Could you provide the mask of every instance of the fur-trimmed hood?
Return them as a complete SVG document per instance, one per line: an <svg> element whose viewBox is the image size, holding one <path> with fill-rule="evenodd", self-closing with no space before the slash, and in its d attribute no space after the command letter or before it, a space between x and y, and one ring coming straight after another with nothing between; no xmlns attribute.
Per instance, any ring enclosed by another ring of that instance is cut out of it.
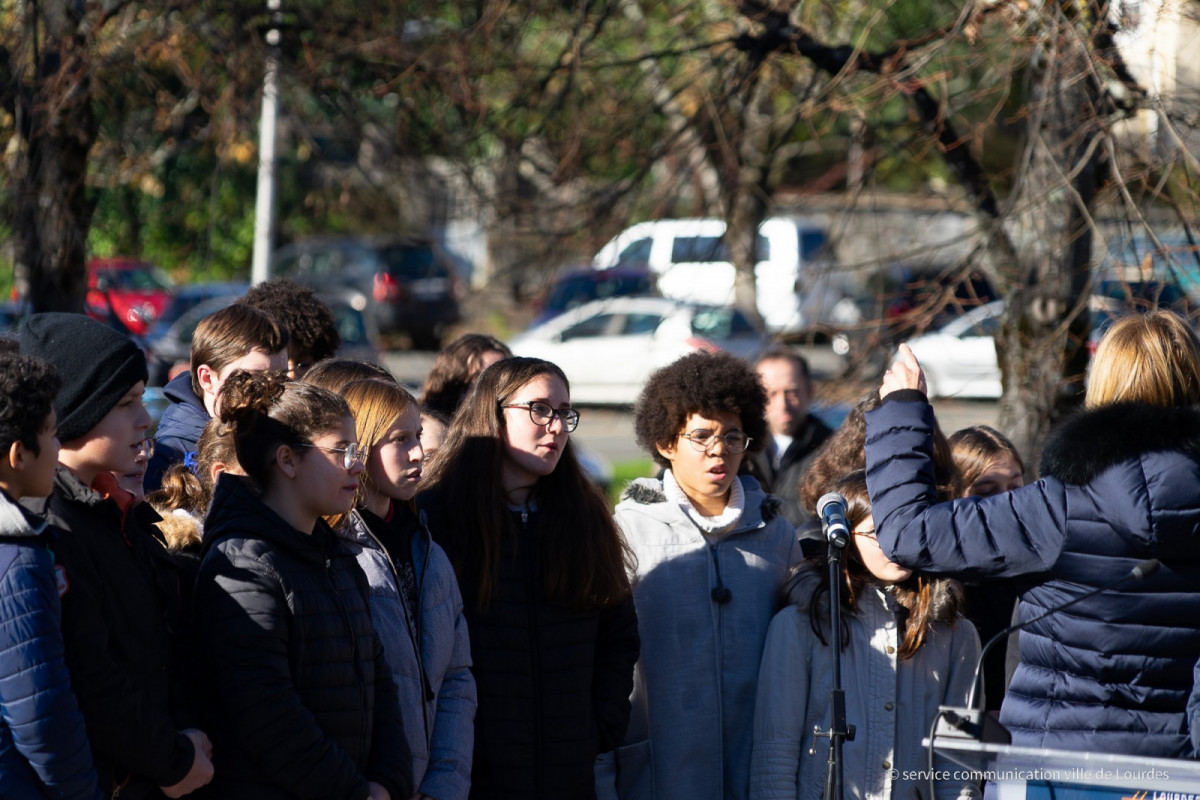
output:
<svg viewBox="0 0 1200 800"><path fill-rule="evenodd" d="M1165 407L1122 403L1084 411L1067 420L1054 435L1043 451L1039 466L1039 475L1054 477L1068 485L1085 485L1101 473L1118 464L1152 452L1169 451L1183 452L1200 459L1200 410L1189 407Z"/></svg>
<svg viewBox="0 0 1200 800"><path fill-rule="evenodd" d="M756 526L761 523L769 523L781 514L782 504L778 498L763 491L757 480L751 476L739 476L745 493L745 513L736 528L741 529L751 525ZM639 478L630 482L621 493L620 499L621 503L639 506L648 513L663 512L675 517L674 505L670 504L663 488L662 480L657 478Z"/></svg>

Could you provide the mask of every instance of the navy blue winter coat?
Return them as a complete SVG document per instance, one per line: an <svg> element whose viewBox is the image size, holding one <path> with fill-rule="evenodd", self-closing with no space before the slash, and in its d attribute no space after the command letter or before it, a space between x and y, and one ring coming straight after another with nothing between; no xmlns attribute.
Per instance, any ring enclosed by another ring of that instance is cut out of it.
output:
<svg viewBox="0 0 1200 800"><path fill-rule="evenodd" d="M49 548L45 522L32 516L0 491L0 796L15 798L100 798L97 781L84 725L64 661L60 606L52 555Z"/></svg>
<svg viewBox="0 0 1200 800"><path fill-rule="evenodd" d="M203 402L194 392L191 383L191 371L179 375L164 386L164 394L171 403L164 412L155 434L155 450L148 463L144 483L145 491L150 492L161 488L164 473L173 464L183 462L186 454L196 450L198 440L204 428L211 419Z"/></svg>
<svg viewBox="0 0 1200 800"><path fill-rule="evenodd" d="M931 437L934 413L922 395L903 391L867 415L867 477L880 546L895 561L924 571L973 578L1027 575L1034 581L1021 595L1019 611L1022 622L1125 575L1142 559L1159 558L1162 569L1143 581L1128 581L1025 628L1020 637L1020 661L1000 714L1016 745L1177 758L1190 753L1186 705L1200 648L1200 411L1120 404L1084 412L1061 426L1043 451L1040 480L1012 493L938 504L935 497Z"/></svg>

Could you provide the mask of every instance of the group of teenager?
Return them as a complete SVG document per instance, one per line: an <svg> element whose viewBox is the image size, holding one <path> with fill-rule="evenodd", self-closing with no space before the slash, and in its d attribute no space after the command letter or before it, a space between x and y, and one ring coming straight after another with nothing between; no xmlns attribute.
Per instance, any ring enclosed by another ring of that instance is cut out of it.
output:
<svg viewBox="0 0 1200 800"><path fill-rule="evenodd" d="M563 369L545 360L515 357L495 338L470 333L445 348L418 401L381 367L329 357L336 345L310 292L272 281L198 327L189 368L172 381L156 447L148 447L144 355L126 336L77 314L33 314L0 361L0 797L431 798L813 798L823 791L830 710L833 648L838 648L855 738L843 747L847 796L928 798L924 739L940 705L966 704L983 636L1042 613L1157 557L1163 566L1149 579L1103 591L1024 629L1000 716L1018 744L1178 757L1194 753L1187 710L1200 643L1200 339L1179 317L1160 311L1116 321L1096 352L1084 411L1046 443L1038 481L1022 488L1024 465L1010 442L989 427L943 436L935 423L919 365L905 347L875 392L832 431L807 411L813 389L803 358L775 349L751 365L727 353L693 353L653 373L635 404L635 434L657 471L626 486L615 511L576 461L571 435L580 423ZM839 585L843 630L829 630L831 588L816 498L832 490L845 496L850 535ZM978 783L947 778L934 787L940 798L976 796ZM1003 658L985 671L991 707L1008 682Z"/></svg>

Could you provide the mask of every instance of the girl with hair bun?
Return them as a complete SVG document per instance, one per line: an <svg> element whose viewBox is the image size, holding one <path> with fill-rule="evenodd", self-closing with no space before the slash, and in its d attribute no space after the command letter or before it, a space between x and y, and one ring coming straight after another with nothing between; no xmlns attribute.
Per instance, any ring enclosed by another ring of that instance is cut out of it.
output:
<svg viewBox="0 0 1200 800"><path fill-rule="evenodd" d="M223 386L220 419L230 427L237 459L246 475L221 474L206 518L205 551L196 587L196 625L207 672L215 758L220 767L214 794L223 798L410 798L413 792L410 757L397 707L396 688L371 620L367 582L353 555L321 517L350 512L364 467L350 411L342 397L317 386L288 382L279 374L238 371Z"/></svg>

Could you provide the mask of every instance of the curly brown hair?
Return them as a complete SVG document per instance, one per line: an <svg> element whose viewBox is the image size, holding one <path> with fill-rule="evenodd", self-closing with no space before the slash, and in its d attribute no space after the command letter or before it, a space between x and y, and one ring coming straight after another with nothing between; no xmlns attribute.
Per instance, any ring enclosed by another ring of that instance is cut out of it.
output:
<svg viewBox="0 0 1200 800"><path fill-rule="evenodd" d="M803 506L813 517L817 517L816 502L842 477L856 470L865 469L866 413L879 407L881 403L878 393L873 391L861 398L851 410L843 422L818 451L800 479L800 499ZM935 421L934 436L934 465L938 496L942 501L960 497L962 482L953 460L947 438Z"/></svg>
<svg viewBox="0 0 1200 800"><path fill-rule="evenodd" d="M254 286L241 299L242 303L269 314L285 327L289 335L288 350L290 359L300 365L311 364L334 356L342 342L332 311L327 304L320 300L312 289L286 279L277 278Z"/></svg>
<svg viewBox="0 0 1200 800"><path fill-rule="evenodd" d="M638 398L635 408L635 432L639 446L649 453L660 467L669 468L671 463L659 453L658 446L669 446L682 429L690 415L699 414L710 417L717 413L728 413L739 417L743 433L750 438L749 452L758 452L766 444L767 426L765 421L766 395L760 380L748 363L729 352L712 353L700 351L682 357L652 374Z"/></svg>
<svg viewBox="0 0 1200 800"><path fill-rule="evenodd" d="M6 452L17 440L35 456L40 454L38 437L47 423L62 382L54 366L38 358L18 355L13 352L5 352L0 357L0 446Z"/></svg>

